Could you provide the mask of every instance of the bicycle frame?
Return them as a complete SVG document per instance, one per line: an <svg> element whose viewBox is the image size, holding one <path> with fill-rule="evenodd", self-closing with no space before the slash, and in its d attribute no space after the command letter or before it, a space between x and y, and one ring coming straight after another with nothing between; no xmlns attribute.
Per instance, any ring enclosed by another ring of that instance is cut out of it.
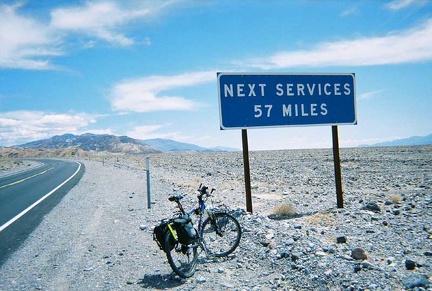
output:
<svg viewBox="0 0 432 291"><path fill-rule="evenodd" d="M188 212L185 211L180 201L181 200L176 200L177 206L179 209L182 215L187 215L191 216L195 214L195 215L199 216L198 223L198 231L199 241L198 245L202 247L207 256L208 256L209 252L207 247L206 246L201 234L203 222L204 221L203 216L207 207L206 206L206 199L202 198L203 194L198 195L198 207L193 209ZM170 226L169 228L175 239L177 239L176 235L174 234L175 232ZM211 216L211 212L207 211L208 215ZM212 191L213 192L214 188Z"/></svg>

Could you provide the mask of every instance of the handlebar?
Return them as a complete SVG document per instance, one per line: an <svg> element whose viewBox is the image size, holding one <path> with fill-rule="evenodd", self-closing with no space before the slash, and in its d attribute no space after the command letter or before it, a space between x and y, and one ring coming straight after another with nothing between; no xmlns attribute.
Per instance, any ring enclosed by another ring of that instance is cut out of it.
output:
<svg viewBox="0 0 432 291"><path fill-rule="evenodd" d="M200 186L199 186L197 191L201 194L198 195L201 196L205 194L208 196L213 193L216 189L214 188L211 189L210 193L208 193L208 187L203 185L202 184L201 182Z"/></svg>

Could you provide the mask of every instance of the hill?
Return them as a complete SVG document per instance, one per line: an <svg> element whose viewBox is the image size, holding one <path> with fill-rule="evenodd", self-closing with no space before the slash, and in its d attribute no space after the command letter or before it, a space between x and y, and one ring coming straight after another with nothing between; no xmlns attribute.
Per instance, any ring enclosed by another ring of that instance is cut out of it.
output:
<svg viewBox="0 0 432 291"><path fill-rule="evenodd" d="M167 139L163 139L157 138L155 139L149 139L143 140L143 142L156 149L163 152L178 151L210 151L210 149L201 147L196 145L187 143L183 143Z"/></svg>
<svg viewBox="0 0 432 291"><path fill-rule="evenodd" d="M108 134L101 135L86 133L87 134L77 135L70 134L58 135L47 139L35 141L16 146L19 148L42 149L56 149L73 147L81 149L85 151L105 151L115 153L131 153L135 154L146 153L155 153L159 151L146 144L142 141L125 136L121 136L107 135Z"/></svg>
<svg viewBox="0 0 432 291"><path fill-rule="evenodd" d="M373 144L367 145L360 145L360 147L377 146L406 146L423 145L427 145L432 144L432 134L425 136L413 136L408 138L400 139Z"/></svg>
<svg viewBox="0 0 432 291"><path fill-rule="evenodd" d="M143 154L163 152L188 151L204 152L215 151L235 151L236 149L225 148L221 147L211 148L205 148L192 144L179 142L167 139L150 139L144 140L134 139L127 136L117 136L105 134L102 135L87 133L81 135L67 134L54 136L50 138L31 142L15 146L17 148L40 149L54 149L77 148L86 151L103 151L115 153L120 153Z"/></svg>

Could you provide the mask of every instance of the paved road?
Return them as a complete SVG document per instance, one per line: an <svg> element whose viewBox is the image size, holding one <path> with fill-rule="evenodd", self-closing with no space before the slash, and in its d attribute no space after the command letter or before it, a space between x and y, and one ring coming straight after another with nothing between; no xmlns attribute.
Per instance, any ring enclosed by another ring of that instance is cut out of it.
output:
<svg viewBox="0 0 432 291"><path fill-rule="evenodd" d="M4 263L9 255L18 248L21 244L52 208L56 206L68 191L77 183L84 173L84 165L77 162L60 160L43 159L45 160L37 160L42 163L42 166L31 170L0 178L0 266Z"/></svg>

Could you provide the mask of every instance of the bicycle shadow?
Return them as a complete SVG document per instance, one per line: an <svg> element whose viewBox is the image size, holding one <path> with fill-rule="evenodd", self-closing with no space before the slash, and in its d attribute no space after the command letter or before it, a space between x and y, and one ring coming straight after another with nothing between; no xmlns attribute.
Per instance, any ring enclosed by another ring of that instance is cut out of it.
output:
<svg viewBox="0 0 432 291"><path fill-rule="evenodd" d="M177 287L185 283L185 280L177 277L170 274L163 275L159 274L146 274L145 273L144 278L138 280L138 281L137 285L144 289L152 288L155 289L168 289L172 288Z"/></svg>

